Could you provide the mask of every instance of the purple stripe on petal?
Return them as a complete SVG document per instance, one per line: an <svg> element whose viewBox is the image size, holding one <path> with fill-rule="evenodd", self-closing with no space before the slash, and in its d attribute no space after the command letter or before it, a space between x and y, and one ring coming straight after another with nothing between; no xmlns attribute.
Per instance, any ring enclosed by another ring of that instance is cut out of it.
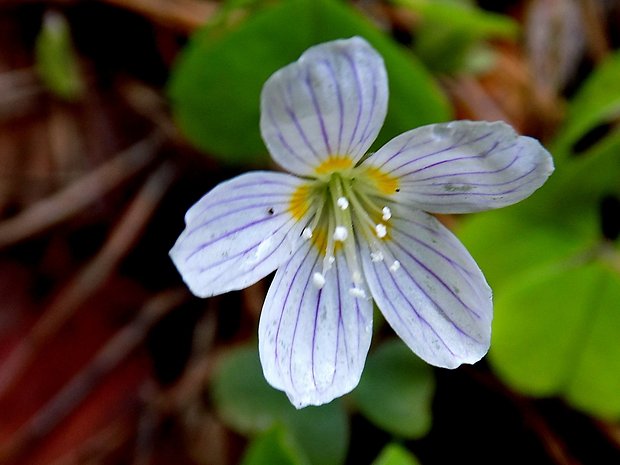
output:
<svg viewBox="0 0 620 465"><path fill-rule="evenodd" d="M281 215L274 215L268 217L245 224L239 227L233 229L217 237L212 240L202 244L193 252L185 258L186 263L189 260L198 253L203 250L207 247L232 235L238 232L246 229L253 226L272 220L276 217Z"/></svg>
<svg viewBox="0 0 620 465"><path fill-rule="evenodd" d="M318 152L310 142L294 110L289 103L285 103L284 108L286 112L304 143L317 160L321 162L321 158L318 154ZM291 88L292 82L288 82L287 89L287 94L289 102L293 102L292 95L292 90Z"/></svg>
<svg viewBox="0 0 620 465"><path fill-rule="evenodd" d="M403 298L408 305L410 310L422 324L428 328L448 351L451 355L455 356L456 355L430 323L418 312L416 308L409 300L406 295L398 284L385 262L380 262L385 269L384 276L389 276L392 282L392 285ZM384 298L383 302L389 305L392 309L392 313L397 317L401 324L400 327L405 329L409 334L412 339L416 339L409 325L405 322L397 309L392 305L390 296L387 295L385 288L382 284L382 280L378 274L376 267L374 265L373 270L377 284L379 283Z"/></svg>
<svg viewBox="0 0 620 465"><path fill-rule="evenodd" d="M222 259L222 260L211 263L206 267L199 268L198 272L205 272L244 255L257 248L263 241L262 239L247 248L235 254ZM292 220L283 224L275 230L273 231L272 235L274 236L283 229L290 228L296 223ZM264 257L263 261L271 257L276 251L287 239L286 235L283 235L280 241L269 254ZM222 272L214 281L221 279L235 279L240 275L233 275L232 278ZM243 271L243 273L251 272L259 266L260 262L253 267Z"/></svg>
<svg viewBox="0 0 620 465"><path fill-rule="evenodd" d="M348 145L349 150L351 150L353 146L361 120L362 110L363 112L363 106L362 87L360 77L359 77L357 68L353 59L349 54L345 53L344 56L346 60L350 66L353 74L353 79L355 86L357 97L358 107L354 127L352 132L350 138Z"/></svg>
<svg viewBox="0 0 620 465"><path fill-rule="evenodd" d="M496 148L499 143L495 142L491 148L482 153L475 155L464 156L441 160L431 164L413 170L400 175L403 176L408 176L412 174L421 172L437 166L443 165L445 164L463 160L467 160L481 158L486 158ZM406 163L406 165L410 163Z"/></svg>
<svg viewBox="0 0 620 465"><path fill-rule="evenodd" d="M420 183L431 180L436 179L440 179L448 177L461 176L473 176L493 174L497 174L505 171L512 167L519 158L517 154L509 163L504 166L495 170L479 171L475 171L459 172L444 174L437 175L424 178L417 178L409 180L402 180L400 183L404 185L409 183L414 184ZM532 172L530 171L524 175L524 176ZM468 182L467 184L472 184Z"/></svg>
<svg viewBox="0 0 620 465"><path fill-rule="evenodd" d="M310 76L311 75L307 74L304 80L304 82L310 95L313 107L319 124L322 137L325 147L326 153L329 154L333 153L330 145L329 140L325 126L324 118L311 82L310 81Z"/></svg>
<svg viewBox="0 0 620 465"><path fill-rule="evenodd" d="M324 63L328 70L329 74L334 86L338 103L339 121L338 135L337 150L336 154L343 154L342 145L342 141L344 126L344 103L342 93L339 82L337 78L331 62L326 60L325 59Z"/></svg>
<svg viewBox="0 0 620 465"><path fill-rule="evenodd" d="M312 377L315 388L317 388L316 375L315 370L316 366L315 361L316 343L317 331L318 331L317 326L320 307L323 294L323 290L322 289L318 291L318 295L314 311L313 333L312 338L311 360L312 370ZM306 283L306 287L304 290L304 295L307 288L308 283Z"/></svg>
<svg viewBox="0 0 620 465"><path fill-rule="evenodd" d="M279 203L266 202L265 203L253 204L227 211L219 215L211 217L208 221L202 223L194 226L191 229L187 228L186 237L191 236L211 224L227 217L234 216L240 216L242 212L259 208L265 208L267 213L268 209L273 207ZM286 213L276 213L275 210L273 214L265 215L267 216L260 221L265 221L285 215ZM281 211L285 212L288 210L284 209ZM253 223L247 225L251 226ZM238 229L234 231L240 230Z"/></svg>
<svg viewBox="0 0 620 465"><path fill-rule="evenodd" d="M472 289L476 289L473 285L468 279L474 277L470 271L460 264L444 254L436 248L424 241L410 234L394 225L393 224L393 229L409 239L413 241L422 246L436 255L440 257L449 264L461 271L463 274L464 272L463 278L467 279L468 283Z"/></svg>
<svg viewBox="0 0 620 465"><path fill-rule="evenodd" d="M431 276L437 282L456 300L466 309L480 320L481 315L475 311L459 297L449 285L431 269L405 248L395 242L393 244L399 248L403 254L407 256L417 264L422 269ZM423 294L432 302L441 313L444 318L452 323L456 328L456 323L446 314L441 309L441 307L419 284L418 287ZM411 273L404 266L402 269L410 278L413 282L417 282ZM401 254L393 254L397 256Z"/></svg>
<svg viewBox="0 0 620 465"><path fill-rule="evenodd" d="M377 81L376 70L371 68L372 82L372 95L370 109L369 108L366 124L362 132L362 137L359 143L360 146L365 146L369 139L374 134L368 129L375 129L370 126L372 120L372 116L376 110L377 100Z"/></svg>
<svg viewBox="0 0 620 465"><path fill-rule="evenodd" d="M300 265L295 272L291 280L291 284L287 291L283 302L275 337L275 356L277 361L279 357L278 355L279 337L283 316L285 311L291 311L291 308L288 307L288 303L293 284L298 278L299 273L302 269L305 262L312 249L309 246L306 250L306 254ZM295 389L295 384L293 378L293 374L291 365L292 361L292 353L294 349L295 341L295 337L301 312L301 307L303 300L303 295L305 295L310 279L313 267L312 267L307 278L304 278L305 285L303 292L297 306L297 314L290 349L291 353L289 359L289 374L291 385ZM314 265L316 265L316 261L318 261L318 256L316 257ZM296 252L298 253L302 252L303 248ZM278 287L281 285L281 280Z"/></svg>
<svg viewBox="0 0 620 465"><path fill-rule="evenodd" d="M289 143L286 139L282 130L273 115L271 108L267 107L266 109L268 118L273 127L275 128L278 139L287 152L291 155L297 160L301 162L302 164L307 165L307 161L292 148Z"/></svg>

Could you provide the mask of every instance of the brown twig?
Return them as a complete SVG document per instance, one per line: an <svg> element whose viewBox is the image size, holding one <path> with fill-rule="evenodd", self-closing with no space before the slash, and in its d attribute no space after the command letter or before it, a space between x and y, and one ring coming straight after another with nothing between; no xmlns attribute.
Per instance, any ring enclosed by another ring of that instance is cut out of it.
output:
<svg viewBox="0 0 620 465"><path fill-rule="evenodd" d="M51 465L78 465L104 463L102 459L121 447L131 436L133 429L133 425L129 423L128 419L123 418L106 426L97 432L91 437L53 462Z"/></svg>
<svg viewBox="0 0 620 465"><path fill-rule="evenodd" d="M136 318L128 325L121 330L99 351L91 362L81 371L49 402L40 410L4 445L0 449L0 462L6 462L23 452L26 446L48 434L54 427L71 413L88 395L99 383L103 377L109 373L137 347L145 338L149 329L167 313L174 308L178 307L188 296L186 289L173 289L157 294L146 303Z"/></svg>
<svg viewBox="0 0 620 465"><path fill-rule="evenodd" d="M26 369L42 345L54 334L58 331L67 320L87 298L93 294L109 276L136 241L140 233L175 177L176 171L170 164L164 164L150 176L125 213L98 254L65 286L52 302L47 310L25 338L9 356L0 373L0 398L8 392Z"/></svg>
<svg viewBox="0 0 620 465"><path fill-rule="evenodd" d="M157 131L148 137L116 155L115 157L60 191L38 202L14 217L0 223L0 249L26 239L43 232L51 227L64 221L83 210L99 198L131 177L142 169L154 159L158 148L165 138Z"/></svg>

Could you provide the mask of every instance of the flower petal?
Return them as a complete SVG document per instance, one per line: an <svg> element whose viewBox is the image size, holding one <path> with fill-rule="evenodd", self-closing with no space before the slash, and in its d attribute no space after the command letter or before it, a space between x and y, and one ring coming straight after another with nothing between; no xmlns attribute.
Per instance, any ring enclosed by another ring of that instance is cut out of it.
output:
<svg viewBox="0 0 620 465"><path fill-rule="evenodd" d="M365 276L372 295L377 305L394 330L417 355L429 363L440 367L453 368L463 363L474 363L484 356L489 347L492 315L492 303L491 292L480 270L465 248L452 234L433 217L424 212L393 205L390 235L385 242L386 249L400 264L399 269L391 270L392 260L372 261L369 247L362 243L362 259Z"/></svg>
<svg viewBox="0 0 620 465"><path fill-rule="evenodd" d="M169 253L187 285L196 296L207 297L247 287L273 271L291 256L301 233L302 224L293 218L289 211L292 194L303 181L287 174L266 172L251 172L220 184L202 198L187 212L185 229Z"/></svg>
<svg viewBox="0 0 620 465"><path fill-rule="evenodd" d="M338 253L332 268L325 274L326 282L321 290L312 283L313 274L322 267L322 257L311 243L307 242L305 246L301 247L286 265L278 270L265 300L259 324L259 351L265 377L272 386L286 392L293 405L299 408L309 405L321 405L350 391L358 384L371 340L372 312L372 302L368 299L353 297L349 291L353 286L348 268L342 253Z"/></svg>
<svg viewBox="0 0 620 465"><path fill-rule="evenodd" d="M312 47L302 54L299 60L279 70L270 77L263 87L261 98L261 119L260 123L262 136L274 160L289 171L301 175L312 175L320 165L330 158L348 158L354 163L364 155L376 137L384 121L387 108L388 92L386 71L381 56L362 38L354 37L349 39L332 41Z"/></svg>
<svg viewBox="0 0 620 465"><path fill-rule="evenodd" d="M402 134L389 142L369 159L367 163L400 178L400 201L410 203L417 208L436 213L465 213L497 208L513 204L529 196L544 183L554 170L551 156L535 139L517 135L511 127L501 122L490 123L486 122L456 121L454 122L424 126Z"/></svg>

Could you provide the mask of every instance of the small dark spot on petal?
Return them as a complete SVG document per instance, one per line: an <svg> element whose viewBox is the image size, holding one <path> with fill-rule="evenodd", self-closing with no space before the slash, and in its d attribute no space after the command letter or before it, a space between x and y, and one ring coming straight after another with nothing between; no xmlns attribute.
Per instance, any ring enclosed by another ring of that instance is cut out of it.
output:
<svg viewBox="0 0 620 465"><path fill-rule="evenodd" d="M274 213L274 210L271 206L268 210L268 214L271 215L275 214Z"/></svg>
<svg viewBox="0 0 620 465"><path fill-rule="evenodd" d="M400 188L396 188L395 190L396 192L400 192Z"/></svg>

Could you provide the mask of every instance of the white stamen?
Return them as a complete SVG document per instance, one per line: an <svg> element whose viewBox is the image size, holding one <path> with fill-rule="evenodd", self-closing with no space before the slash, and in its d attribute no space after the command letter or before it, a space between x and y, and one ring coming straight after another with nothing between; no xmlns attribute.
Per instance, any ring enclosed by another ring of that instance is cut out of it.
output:
<svg viewBox="0 0 620 465"><path fill-rule="evenodd" d="M397 260L395 260L390 267L389 266L390 271L395 272L399 269L401 265L399 261Z"/></svg>
<svg viewBox="0 0 620 465"><path fill-rule="evenodd" d="M333 264L335 261L335 257L331 256L326 256L323 260L323 272L324 272L331 269Z"/></svg>
<svg viewBox="0 0 620 465"><path fill-rule="evenodd" d="M324 275L319 272L315 272L312 277L312 281L314 285L317 289L322 289L326 281Z"/></svg>
<svg viewBox="0 0 620 465"><path fill-rule="evenodd" d="M337 226L334 231L333 235L333 239L341 242L345 241L348 236L348 231L346 227L342 226Z"/></svg>
<svg viewBox="0 0 620 465"><path fill-rule="evenodd" d="M375 226L375 230L378 237L380 238L384 238L387 234L387 229L385 225L380 223Z"/></svg>
<svg viewBox="0 0 620 465"><path fill-rule="evenodd" d="M364 290L360 288L355 287L349 289L349 294L354 297L357 298L366 298L366 294Z"/></svg>
<svg viewBox="0 0 620 465"><path fill-rule="evenodd" d="M308 240L313 237L313 233L311 228L307 227L302 231L302 238L306 240Z"/></svg>
<svg viewBox="0 0 620 465"><path fill-rule="evenodd" d="M352 274L352 279L355 284L357 284L361 283L362 279L361 273L358 271L354 271Z"/></svg>
<svg viewBox="0 0 620 465"><path fill-rule="evenodd" d="M371 260L374 262L378 262L383 261L384 257L382 252L380 251L376 251L378 252L371 252L370 257L371 255Z"/></svg>
<svg viewBox="0 0 620 465"><path fill-rule="evenodd" d="M389 220L392 216L391 210L389 207L385 206L384 206L382 210L383 216L382 214L382 219L385 221Z"/></svg>
<svg viewBox="0 0 620 465"><path fill-rule="evenodd" d="M345 210L348 208L349 204L349 202L347 198L345 197L341 197L337 199L337 204L341 210Z"/></svg>

